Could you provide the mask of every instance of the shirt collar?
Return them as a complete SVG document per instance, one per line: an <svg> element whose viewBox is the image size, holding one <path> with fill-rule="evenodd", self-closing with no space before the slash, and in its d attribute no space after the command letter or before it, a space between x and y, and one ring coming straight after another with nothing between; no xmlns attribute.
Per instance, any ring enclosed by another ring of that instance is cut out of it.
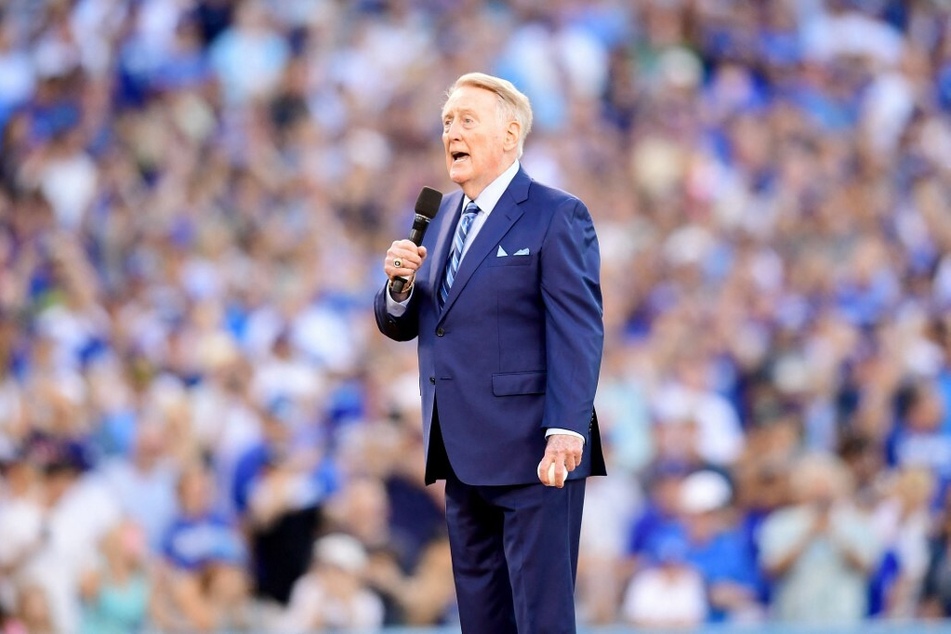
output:
<svg viewBox="0 0 951 634"><path fill-rule="evenodd" d="M483 213L487 215L492 211L511 182L519 170L520 164L518 160L515 160L510 167L505 170L480 193L474 201ZM462 206L463 210L472 201L465 195Z"/></svg>

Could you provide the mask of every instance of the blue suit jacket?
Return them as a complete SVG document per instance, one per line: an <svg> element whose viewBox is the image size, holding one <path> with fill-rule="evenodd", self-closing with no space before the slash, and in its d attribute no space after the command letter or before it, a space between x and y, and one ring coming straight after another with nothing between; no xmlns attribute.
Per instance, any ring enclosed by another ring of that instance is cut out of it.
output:
<svg viewBox="0 0 951 634"><path fill-rule="evenodd" d="M598 426L593 406L603 347L603 331L599 245L587 207L575 197L534 181L521 168L468 248L442 311L436 301L462 205L462 191L446 195L423 240L429 254L417 274L410 305L403 315L395 318L386 312L386 287L379 292L374 303L379 330L392 339L404 341L418 337L418 357L427 461L431 458L430 443L434 407L438 398L438 417L447 456L459 480L472 485L506 485L538 483L536 468L545 451L545 428L556 427L577 431L586 438L583 462L569 477L576 478L605 473Z"/></svg>

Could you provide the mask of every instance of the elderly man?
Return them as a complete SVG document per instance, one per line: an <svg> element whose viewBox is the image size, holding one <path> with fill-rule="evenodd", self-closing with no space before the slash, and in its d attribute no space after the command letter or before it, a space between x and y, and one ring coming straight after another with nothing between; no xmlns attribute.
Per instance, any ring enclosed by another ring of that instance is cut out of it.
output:
<svg viewBox="0 0 951 634"><path fill-rule="evenodd" d="M375 301L376 323L385 335L400 342L417 338L426 454L425 481L446 480L447 518L461 623L464 633L575 633L574 584L586 476L606 473L593 406L603 347L599 247L588 208L575 197L532 180L518 162L533 119L529 100L508 81L475 72L460 76L450 90L442 111L444 154L450 178L461 190L445 196L421 247L408 240L395 241L385 254L384 271L390 281ZM399 277L407 281L401 288L392 285Z"/></svg>

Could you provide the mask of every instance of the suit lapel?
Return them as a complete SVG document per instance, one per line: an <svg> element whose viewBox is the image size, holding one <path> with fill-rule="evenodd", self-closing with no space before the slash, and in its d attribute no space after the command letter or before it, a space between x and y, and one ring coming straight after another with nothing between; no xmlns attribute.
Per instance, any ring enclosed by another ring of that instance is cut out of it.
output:
<svg viewBox="0 0 951 634"><path fill-rule="evenodd" d="M488 254L492 253L502 238L523 213L520 203L527 199L530 179L521 167L518 172L481 228L466 252L452 285L443 312L443 316L448 312L476 269L481 265ZM444 260L448 258L448 249L444 254ZM451 228L454 232L455 222Z"/></svg>

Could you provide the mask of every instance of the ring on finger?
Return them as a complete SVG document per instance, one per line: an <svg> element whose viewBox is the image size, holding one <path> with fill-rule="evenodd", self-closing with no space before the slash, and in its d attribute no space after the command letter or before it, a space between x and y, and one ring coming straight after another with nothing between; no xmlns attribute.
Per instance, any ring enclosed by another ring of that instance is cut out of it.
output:
<svg viewBox="0 0 951 634"><path fill-rule="evenodd" d="M401 260L397 258L398 259L394 259L393 263L394 267L398 268L402 268L402 262Z"/></svg>

